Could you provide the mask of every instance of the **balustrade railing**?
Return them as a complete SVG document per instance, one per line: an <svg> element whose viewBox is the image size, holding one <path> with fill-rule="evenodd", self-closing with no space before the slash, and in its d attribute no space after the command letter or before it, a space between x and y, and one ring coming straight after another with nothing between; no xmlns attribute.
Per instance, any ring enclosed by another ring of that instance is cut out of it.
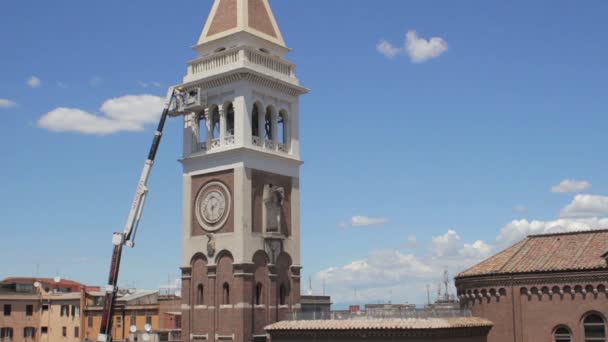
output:
<svg viewBox="0 0 608 342"><path fill-rule="evenodd" d="M246 50L246 57L248 61L254 64L262 66L266 68L288 76L292 76L294 67L290 63L280 60L280 59L258 51L250 49Z"/></svg>
<svg viewBox="0 0 608 342"><path fill-rule="evenodd" d="M229 50L224 52L201 59L195 61L191 63L192 71L194 74L203 73L209 71L228 65L235 63L239 60L238 50Z"/></svg>
<svg viewBox="0 0 608 342"><path fill-rule="evenodd" d="M209 72L226 66L239 63L241 61L250 63L289 77L294 77L294 65L282 59L254 49L241 47L221 52L213 55L200 58L190 62L191 74L197 74ZM240 51L244 51L241 55Z"/></svg>
<svg viewBox="0 0 608 342"><path fill-rule="evenodd" d="M224 138L224 144L227 145L233 145L235 142L235 137L233 136L229 136Z"/></svg>

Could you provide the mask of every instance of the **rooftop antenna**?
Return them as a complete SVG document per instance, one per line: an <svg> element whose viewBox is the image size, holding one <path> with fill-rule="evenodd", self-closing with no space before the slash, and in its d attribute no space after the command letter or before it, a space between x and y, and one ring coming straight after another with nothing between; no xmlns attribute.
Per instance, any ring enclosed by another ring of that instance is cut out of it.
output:
<svg viewBox="0 0 608 342"><path fill-rule="evenodd" d="M431 304L430 295L430 286L431 288L430 284L426 284L427 298L427 304L429 305Z"/></svg>
<svg viewBox="0 0 608 342"><path fill-rule="evenodd" d="M322 283L323 287L323 296L327 295L326 294L326 282L324 277Z"/></svg>
<svg viewBox="0 0 608 342"><path fill-rule="evenodd" d="M440 282L437 288L438 292L437 290L437 300L441 300L441 293L442 285Z"/></svg>
<svg viewBox="0 0 608 342"><path fill-rule="evenodd" d="M445 288L444 299L447 301L449 301L449 282L450 284L449 278L448 271L447 268L444 272L443 279L444 277L444 284Z"/></svg>
<svg viewBox="0 0 608 342"><path fill-rule="evenodd" d="M311 296L313 295L312 281L312 277L310 275L309 277L309 284L308 295Z"/></svg>

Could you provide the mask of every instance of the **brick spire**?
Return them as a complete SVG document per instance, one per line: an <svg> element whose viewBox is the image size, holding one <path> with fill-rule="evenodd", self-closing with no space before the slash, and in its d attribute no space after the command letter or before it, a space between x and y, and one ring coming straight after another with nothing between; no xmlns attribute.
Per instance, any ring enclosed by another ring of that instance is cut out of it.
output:
<svg viewBox="0 0 608 342"><path fill-rule="evenodd" d="M285 43L272 11L268 0L215 0L209 16L198 42L198 46L239 32L246 32L264 39L283 47L286 47Z"/></svg>

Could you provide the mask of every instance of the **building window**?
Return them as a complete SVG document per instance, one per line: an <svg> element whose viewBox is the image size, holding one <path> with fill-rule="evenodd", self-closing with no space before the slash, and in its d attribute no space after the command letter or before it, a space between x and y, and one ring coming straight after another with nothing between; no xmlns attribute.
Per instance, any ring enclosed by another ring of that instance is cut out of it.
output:
<svg viewBox="0 0 608 342"><path fill-rule="evenodd" d="M43 306L42 304L42 311L47 311L49 310L49 306L48 304L44 304Z"/></svg>
<svg viewBox="0 0 608 342"><path fill-rule="evenodd" d="M34 327L25 327L24 330L24 338L29 339L34 339L36 334L36 328Z"/></svg>
<svg viewBox="0 0 608 342"><path fill-rule="evenodd" d="M224 283L223 288L223 298L222 303L225 305L229 305L230 303L230 287L228 283Z"/></svg>
<svg viewBox="0 0 608 342"><path fill-rule="evenodd" d="M252 135L256 137L260 137L259 126L259 112L258 105L254 103L252 114Z"/></svg>
<svg viewBox="0 0 608 342"><path fill-rule="evenodd" d="M571 334L569 328L565 327L566 326L561 326L556 329L554 333L554 341L557 342L571 342Z"/></svg>
<svg viewBox="0 0 608 342"><path fill-rule="evenodd" d="M117 318L116 316L116 326L119 328L123 327L122 326L122 317L118 316Z"/></svg>
<svg viewBox="0 0 608 342"><path fill-rule="evenodd" d="M591 342L606 341L606 330L605 323L603 318L597 314L589 314L584 320L584 324L585 342Z"/></svg>
<svg viewBox="0 0 608 342"><path fill-rule="evenodd" d="M227 127L226 128L226 135L229 136L234 136L235 130L235 114L234 107L232 103L230 103L227 108L226 111L226 123Z"/></svg>
<svg viewBox="0 0 608 342"><path fill-rule="evenodd" d="M79 337L79 327L74 327L74 337L77 338Z"/></svg>
<svg viewBox="0 0 608 342"><path fill-rule="evenodd" d="M146 324L151 325L152 325L152 317L150 316L146 316Z"/></svg>
<svg viewBox="0 0 608 342"><path fill-rule="evenodd" d="M89 328L92 328L93 326L93 317L91 316L90 315L87 319L87 324Z"/></svg>
<svg viewBox="0 0 608 342"><path fill-rule="evenodd" d="M9 304L5 304L4 307L4 316L10 316L12 311L12 306Z"/></svg>
<svg viewBox="0 0 608 342"><path fill-rule="evenodd" d="M255 300L255 304L257 305L261 305L262 303L262 301L263 287L261 283L257 283L256 287Z"/></svg>
<svg viewBox="0 0 608 342"><path fill-rule="evenodd" d="M201 284L199 284L197 289L196 300L196 305L204 305L204 286Z"/></svg>
<svg viewBox="0 0 608 342"><path fill-rule="evenodd" d="M61 317L65 316L69 316L69 305L61 305L60 311L60 315Z"/></svg>
<svg viewBox="0 0 608 342"><path fill-rule="evenodd" d="M26 316L33 316L33 305L26 305Z"/></svg>
<svg viewBox="0 0 608 342"><path fill-rule="evenodd" d="M44 326L42 327L41 328L41 334L47 334L48 332L48 327Z"/></svg>
<svg viewBox="0 0 608 342"><path fill-rule="evenodd" d="M5 340L12 341L13 339L13 328L7 327L0 329L0 339Z"/></svg>
<svg viewBox="0 0 608 342"><path fill-rule="evenodd" d="M135 326L137 325L136 320L136 313L134 312L132 312L130 318L130 324L131 326Z"/></svg>
<svg viewBox="0 0 608 342"><path fill-rule="evenodd" d="M284 284L281 284L279 291L279 304L282 305L286 305L287 296L287 292L286 288Z"/></svg>
<svg viewBox="0 0 608 342"><path fill-rule="evenodd" d="M62 327L62 335L63 337L67 337L67 327Z"/></svg>

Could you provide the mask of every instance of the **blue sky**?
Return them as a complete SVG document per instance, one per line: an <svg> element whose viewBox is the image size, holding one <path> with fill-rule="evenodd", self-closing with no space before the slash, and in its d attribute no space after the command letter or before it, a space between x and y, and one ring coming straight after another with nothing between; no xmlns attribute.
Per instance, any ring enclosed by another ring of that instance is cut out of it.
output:
<svg viewBox="0 0 608 342"><path fill-rule="evenodd" d="M514 1L510 2L456 1L273 0L273 8L301 80L312 92L302 99L302 217L304 277L312 277L316 294L324 282L337 303L353 302L355 288L360 301L424 302L424 284L437 284L444 266L453 274L529 233L608 227L608 176L606 172L605 143L608 47L605 43L607 2L597 1ZM121 230L155 125L142 123L143 129L103 135L48 131L38 120L56 108L70 108L98 115L108 114L101 107L108 99L145 94L163 96L168 85L179 83L185 72L185 62L196 56L190 48L197 40L211 5L211 0L187 0L169 4L162 1L92 1L61 0L29 2L7 2L1 5L0 124L0 230L4 233L0 253L0 276L19 275L64 276L92 284L104 284L111 250L111 232ZM170 121L150 184L151 191L136 248L125 253L121 283L152 289L177 276L180 262L181 200L181 121ZM406 33L415 30L422 53L437 55L424 61L414 61L406 46ZM397 54L390 59L376 48L384 40Z"/></svg>

